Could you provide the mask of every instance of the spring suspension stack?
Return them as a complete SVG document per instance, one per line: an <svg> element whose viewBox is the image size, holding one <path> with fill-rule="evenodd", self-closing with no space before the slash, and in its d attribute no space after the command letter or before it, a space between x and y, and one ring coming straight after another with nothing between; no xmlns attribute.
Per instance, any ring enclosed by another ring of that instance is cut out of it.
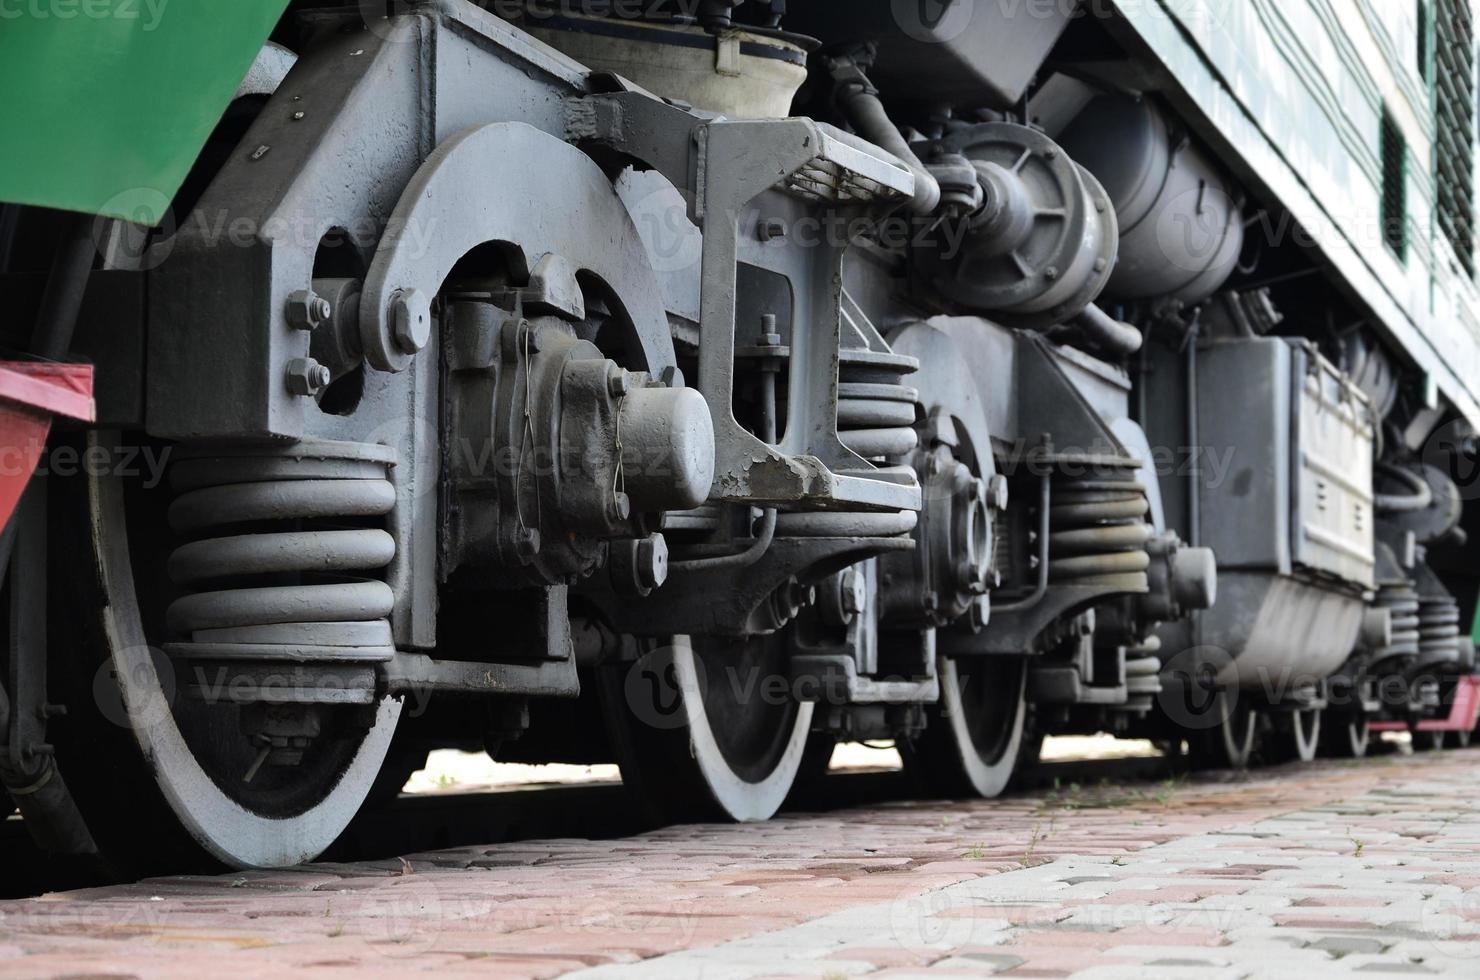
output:
<svg viewBox="0 0 1480 980"><path fill-rule="evenodd" d="M1417 601L1418 657L1414 667L1419 670L1453 666L1459 658L1460 614L1458 603L1446 592L1419 594Z"/></svg>
<svg viewBox="0 0 1480 980"><path fill-rule="evenodd" d="M911 453L919 442L915 428L918 391L903 384L902 379L916 370L913 358L860 349L840 350L838 424L839 436L845 446L862 457L872 460L887 459L896 460Z"/></svg>
<svg viewBox="0 0 1480 980"><path fill-rule="evenodd" d="M370 705L375 701L376 665L392 659L395 651L389 620L394 593L379 576L395 556L395 541L382 525L395 506L396 491L387 474L394 456L387 448L371 444L304 442L286 446L216 447L180 452L169 476L177 496L169 510L170 528L187 541L172 552L167 567L173 582L190 592L172 602L166 614L168 631L178 639L165 645L187 696L241 705L241 724L262 752L247 778L264 762L294 766L321 728L319 708L328 705Z"/></svg>
<svg viewBox="0 0 1480 980"><path fill-rule="evenodd" d="M1416 659L1419 653L1420 635L1419 597L1411 581L1405 578L1394 578L1381 581L1374 601L1376 607L1388 610L1391 623L1390 643L1373 651L1372 665L1384 664L1391 668L1402 669Z"/></svg>
<svg viewBox="0 0 1480 980"><path fill-rule="evenodd" d="M1087 473L1084 477L1056 477L1050 504L1049 579L1055 585L1113 586L1128 591L1144 591L1147 587L1147 570L1151 562L1146 547L1153 529L1146 522L1149 506L1144 487L1130 478L1127 471L1106 469Z"/></svg>
<svg viewBox="0 0 1480 980"><path fill-rule="evenodd" d="M838 434L843 446L886 469L892 464L901 467L920 442L916 428L918 392L901 381L919 368L914 358L883 351L847 347L839 352ZM776 534L780 537L887 537L907 533L915 526L915 514L844 512L840 513L786 513L779 515ZM769 369L779 371L784 361L779 357Z"/></svg>

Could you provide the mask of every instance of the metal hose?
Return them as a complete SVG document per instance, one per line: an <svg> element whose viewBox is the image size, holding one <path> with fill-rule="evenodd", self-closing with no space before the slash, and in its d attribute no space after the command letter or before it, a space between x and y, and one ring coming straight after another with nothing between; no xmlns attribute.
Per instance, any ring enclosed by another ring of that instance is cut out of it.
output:
<svg viewBox="0 0 1480 980"><path fill-rule="evenodd" d="M748 548L736 553L669 563L669 575L748 567L760 559L769 548L774 538L777 524L777 508L766 508L756 538Z"/></svg>
<svg viewBox="0 0 1480 980"><path fill-rule="evenodd" d="M1072 320L1072 324L1080 330L1093 345L1111 354L1128 355L1139 351L1144 343L1141 332L1133 326L1113 318L1095 304L1091 304Z"/></svg>
<svg viewBox="0 0 1480 980"><path fill-rule="evenodd" d="M1423 511L1433 504L1433 495L1431 487L1420 475L1389 463L1379 462L1376 466L1377 470L1410 487L1413 491L1410 495L1394 494L1374 494L1374 505L1377 510L1391 513Z"/></svg>
<svg viewBox="0 0 1480 980"><path fill-rule="evenodd" d="M915 214L932 214L940 203L941 191L939 183L918 157L888 115L876 91L859 69L856 62L850 62L849 78L839 84L836 94L837 104L853 127L860 135L897 157L914 176L916 190L908 206Z"/></svg>

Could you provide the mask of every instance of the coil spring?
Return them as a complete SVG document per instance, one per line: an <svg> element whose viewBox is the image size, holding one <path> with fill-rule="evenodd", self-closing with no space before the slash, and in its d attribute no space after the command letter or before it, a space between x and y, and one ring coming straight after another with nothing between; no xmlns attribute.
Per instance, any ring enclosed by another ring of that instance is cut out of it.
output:
<svg viewBox="0 0 1480 980"><path fill-rule="evenodd" d="M395 655L389 622L394 593L385 582L360 576L386 568L395 556L394 538L377 524L395 508L395 488L386 475L394 456L382 446L347 443L299 443L291 446L194 451L179 454L169 477L178 495L169 508L168 520L175 533L193 539L175 549L166 564L170 576L179 586L196 590L169 605L165 622L170 634L190 639L165 645L169 655L198 664L230 665L234 677L275 665L317 676L346 667L330 684L313 681L288 685L288 701L363 703L373 700L373 665Z"/></svg>
<svg viewBox="0 0 1480 980"><path fill-rule="evenodd" d="M867 459L897 461L912 454L919 442L915 426L919 396L917 390L899 383L901 378L917 369L913 358L860 349L840 350L838 422L839 439L845 447ZM878 513L808 513L785 513L778 515L777 534L782 537L895 537L910 533L918 523L914 512Z"/></svg>
<svg viewBox="0 0 1480 980"><path fill-rule="evenodd" d="M1108 475L1102 479L1064 480L1054 487L1050 500L1050 582L1087 585L1107 583L1125 576L1138 576L1143 588L1150 559L1146 549L1152 529L1145 519L1150 508L1144 488L1132 481Z"/></svg>
<svg viewBox="0 0 1480 980"><path fill-rule="evenodd" d="M1162 689L1160 674L1162 665L1160 656L1161 644L1160 638L1153 635L1140 644L1126 647L1124 668L1128 695L1132 697L1145 697L1158 695Z"/></svg>
<svg viewBox="0 0 1480 980"><path fill-rule="evenodd" d="M1460 656L1460 611L1457 603L1450 595L1442 594L1420 596L1418 600L1418 659L1415 666L1420 667L1436 666L1456 663Z"/></svg>
<svg viewBox="0 0 1480 980"><path fill-rule="evenodd" d="M899 459L909 455L919 444L915 428L918 391L900 383L900 378L916 369L914 359L868 351L847 349L840 351L838 423L839 436L844 446L866 459Z"/></svg>
<svg viewBox="0 0 1480 980"><path fill-rule="evenodd" d="M1401 580L1382 583L1374 600L1374 605L1388 610L1391 624L1391 639L1388 645L1373 652L1373 663L1397 659L1410 660L1418 656L1420 643L1420 602L1419 597L1411 582Z"/></svg>

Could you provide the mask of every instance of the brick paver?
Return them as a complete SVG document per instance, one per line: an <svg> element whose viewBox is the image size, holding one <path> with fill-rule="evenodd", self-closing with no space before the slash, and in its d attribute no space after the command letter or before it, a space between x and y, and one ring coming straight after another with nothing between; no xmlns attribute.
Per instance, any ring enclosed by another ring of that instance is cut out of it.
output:
<svg viewBox="0 0 1480 980"><path fill-rule="evenodd" d="M198 878L168 878L0 904L0 975L22 977L92 974L187 977L305 972L358 978L434 970L438 975L752 978L787 976L1193 977L1480 976L1480 750L1124 787L1071 787L993 802L901 803L751 826L686 826L617 841L554 840L446 850L388 861Z"/></svg>

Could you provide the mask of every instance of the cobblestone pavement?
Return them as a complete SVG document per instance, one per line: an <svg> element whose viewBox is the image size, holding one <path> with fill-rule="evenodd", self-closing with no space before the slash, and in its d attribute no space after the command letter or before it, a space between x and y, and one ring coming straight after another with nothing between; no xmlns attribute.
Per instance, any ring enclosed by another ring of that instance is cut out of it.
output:
<svg viewBox="0 0 1480 980"><path fill-rule="evenodd" d="M1480 750L1125 786L1069 787L995 802L894 804L748 826L686 826L617 841L556 840L448 850L370 864L328 865L209 878L179 877L0 904L0 976L255 976L294 972L361 978L433 970L437 975L629 977L1061 976L1158 978L1480 975Z"/></svg>

